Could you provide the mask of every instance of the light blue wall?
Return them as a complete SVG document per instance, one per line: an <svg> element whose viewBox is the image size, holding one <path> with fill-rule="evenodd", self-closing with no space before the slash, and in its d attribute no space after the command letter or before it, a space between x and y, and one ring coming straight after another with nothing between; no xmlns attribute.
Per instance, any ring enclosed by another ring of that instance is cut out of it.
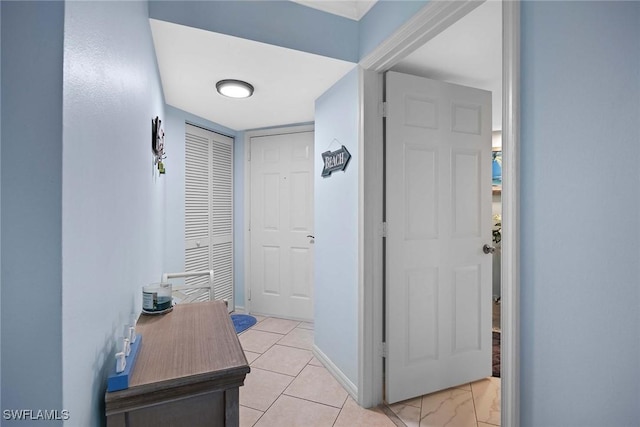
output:
<svg viewBox="0 0 640 427"><path fill-rule="evenodd" d="M333 15L287 1L177 1L151 0L150 5L150 17L156 19L230 35L353 62L358 61L358 22Z"/></svg>
<svg viewBox="0 0 640 427"><path fill-rule="evenodd" d="M245 157L244 153L245 141L245 132L237 132L234 144L234 172L233 176L234 194L234 233L233 237L234 241L234 298L236 307L245 307L245 273L244 269L245 249L244 241L245 237L244 218L245 207L244 204L245 199L244 192Z"/></svg>
<svg viewBox="0 0 640 427"><path fill-rule="evenodd" d="M402 25L417 13L420 9L424 7L428 0L382 0L377 2L359 22L358 30L359 36L359 59L363 58L374 50L378 45L389 37Z"/></svg>
<svg viewBox="0 0 640 427"><path fill-rule="evenodd" d="M2 97L1 120L2 125L1 154L1 266L2 296L1 369L2 409L62 409L62 326L61 322L62 274L61 206L62 184L62 86L64 4L59 2L2 2L1 91ZM21 425L25 423L3 421L3 425ZM47 425L61 425L59 421Z"/></svg>
<svg viewBox="0 0 640 427"><path fill-rule="evenodd" d="M2 114L1 101L2 97L1 84L2 79L1 76L1 65L0 68L0 225L1 223L2 213L2 206L1 202L2 198L1 196L2 192L1 179L1 156L2 148L1 150L2 132L2 119L1 121ZM1 332L2 318L2 291L1 293L2 285L2 274L0 273L0 330ZM2 7L0 2L0 51L1 53L2 37L1 38L2 31ZM3 409L2 402L2 393L1 380L0 382L0 409ZM0 243L0 272L2 271L2 264L1 247L2 245ZM0 350L0 379L2 376L1 371L2 361L2 353ZM0 226L0 242L2 241L1 238L1 225ZM1 338L0 340L0 349L1 347Z"/></svg>
<svg viewBox="0 0 640 427"><path fill-rule="evenodd" d="M145 284L159 281L163 268L164 245L168 244L164 236L166 177L159 177L153 163L151 148L151 121L154 116L165 117L163 97L150 29L146 2L73 2L66 2L64 34L64 119L62 194L63 300L62 322L63 332L62 394L64 407L70 411L69 426L98 426L104 416L103 407L106 377L114 362L116 338L120 337L132 311L139 312L141 305L141 287ZM46 360L46 353L41 351L38 357Z"/></svg>
<svg viewBox="0 0 640 427"><path fill-rule="evenodd" d="M316 173L314 178L315 251L315 305L314 309L315 331L315 344L342 372L354 385L358 384L358 193L359 186L358 173L360 158L358 150L359 128L359 92L358 69L354 68L316 101L315 110L315 145ZM323 167L321 152L339 149L343 144L353 156L345 172L339 171L326 178L320 176Z"/></svg>
<svg viewBox="0 0 640 427"><path fill-rule="evenodd" d="M424 6L429 0L379 0L360 21L356 21L309 8L292 2L263 0L253 1L178 1L150 0L150 17L156 19L207 30L353 62L357 62L368 54Z"/></svg>
<svg viewBox="0 0 640 427"><path fill-rule="evenodd" d="M355 62L374 48L414 14L423 7L426 1L381 1L359 22L325 13L290 2L278 1L153 1L149 3L150 17L167 21L327 56ZM234 272L235 304L243 307L245 295L244 284L244 136L240 132L235 140L234 157ZM175 242L184 228L184 203L175 208L168 206L167 230L168 241ZM168 246L165 259L168 269L178 269L184 264L183 253ZM184 195L183 186L168 183L168 194L174 194L182 200ZM182 174L182 183L184 179L183 159L183 149L178 160L178 174ZM183 241L178 245L183 250ZM171 158L167 166L171 167Z"/></svg>
<svg viewBox="0 0 640 427"><path fill-rule="evenodd" d="M549 2L527 1L522 4L522 28L521 277L521 415L523 427L620 426L638 425L640 412L640 141L640 2Z"/></svg>
<svg viewBox="0 0 640 427"><path fill-rule="evenodd" d="M164 127L165 135L165 148L167 155L165 162L166 174L163 178L165 182L165 225L164 230L166 241L164 248L164 266L165 272L181 272L185 270L185 251L184 247L185 235L185 128L186 112L167 105L165 109ZM178 279L174 283L179 284Z"/></svg>
<svg viewBox="0 0 640 427"><path fill-rule="evenodd" d="M99 425L105 370L117 334L129 311L139 305L139 287L147 281L156 280L165 263L172 267L173 223L180 210L171 208L182 162L173 129L183 126L185 116L163 106L144 3L67 3L64 122L62 116L64 5L54 2L1 2L1 56L0 215L2 408L70 408L74 425ZM522 189L521 413L523 426L632 425L640 418L640 307L638 258L640 254L639 134L640 108L640 12L638 3L523 2ZM323 180L316 175L316 345L357 385L357 162L357 73L351 72L317 102L316 159L335 136L355 155L347 171ZM375 6L359 25L360 57L365 55L422 6L406 1L399 16L384 10L401 6L385 2ZM149 149L149 121L154 115L166 116L168 176L154 179ZM353 60L352 46L338 53L317 29L312 41L301 35L301 49ZM264 30L266 23L258 23L253 37L289 39L290 33ZM343 37L355 30L348 20L339 24ZM243 164L236 154L236 179ZM338 227L345 237L336 238L332 228ZM241 215L236 197L236 227ZM254 7L251 20L262 16Z"/></svg>

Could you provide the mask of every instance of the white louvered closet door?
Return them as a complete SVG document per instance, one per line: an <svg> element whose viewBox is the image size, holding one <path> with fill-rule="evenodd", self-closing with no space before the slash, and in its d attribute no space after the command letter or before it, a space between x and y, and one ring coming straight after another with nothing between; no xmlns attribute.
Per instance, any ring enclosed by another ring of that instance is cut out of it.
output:
<svg viewBox="0 0 640 427"><path fill-rule="evenodd" d="M229 311L233 310L233 155L233 139L222 135L186 124L185 151L185 272L214 269L214 289L216 299L229 301ZM204 277L186 278L186 285L205 284L208 278ZM207 300L209 295L197 295L195 300Z"/></svg>

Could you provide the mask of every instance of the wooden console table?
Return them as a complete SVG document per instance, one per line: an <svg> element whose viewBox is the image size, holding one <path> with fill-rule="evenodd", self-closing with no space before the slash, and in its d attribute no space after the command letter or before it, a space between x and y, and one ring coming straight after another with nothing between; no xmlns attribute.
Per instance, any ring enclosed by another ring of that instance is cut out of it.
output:
<svg viewBox="0 0 640 427"><path fill-rule="evenodd" d="M105 394L105 409L108 427L171 426L239 426L239 389L250 369L225 305L222 301L207 302L176 305L171 313L155 316L141 315L135 331L142 335L143 339L128 389Z"/></svg>

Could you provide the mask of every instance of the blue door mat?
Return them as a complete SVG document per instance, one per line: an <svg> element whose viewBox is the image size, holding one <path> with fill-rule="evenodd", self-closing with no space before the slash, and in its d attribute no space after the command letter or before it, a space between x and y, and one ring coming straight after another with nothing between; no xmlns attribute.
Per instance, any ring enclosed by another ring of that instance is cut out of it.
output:
<svg viewBox="0 0 640 427"><path fill-rule="evenodd" d="M236 332L236 333L240 333L244 331L252 326L256 324L257 321L255 317L249 315L241 314L232 314L231 316Z"/></svg>

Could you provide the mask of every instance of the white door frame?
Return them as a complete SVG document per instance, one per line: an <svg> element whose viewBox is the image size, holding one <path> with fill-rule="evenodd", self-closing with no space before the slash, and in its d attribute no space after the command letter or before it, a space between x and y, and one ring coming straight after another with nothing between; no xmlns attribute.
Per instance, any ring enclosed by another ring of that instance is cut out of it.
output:
<svg viewBox="0 0 640 427"><path fill-rule="evenodd" d="M244 222L243 226L244 236L244 309L247 314L251 311L251 303L249 297L249 292L251 288L251 236L250 229L251 207L251 176L250 153L250 146L251 138L255 137L279 135L314 131L314 124L307 125L285 126L281 127L248 131L244 133Z"/></svg>
<svg viewBox="0 0 640 427"><path fill-rule="evenodd" d="M382 73L388 70L406 56L447 28L481 4L484 0L466 0L449 2L430 2L371 53L361 61L360 98L361 109L359 149L364 151L364 165L360 171L360 192L359 325L359 359L358 404L369 408L382 402L383 384L382 354L383 330L382 210L383 178L382 166L383 160L381 107L382 101ZM520 62L520 0L503 0L503 47L502 51L503 65L503 175L502 202L503 216L501 288L502 349L501 424L515 427L519 425L520 396L519 355L519 200Z"/></svg>

